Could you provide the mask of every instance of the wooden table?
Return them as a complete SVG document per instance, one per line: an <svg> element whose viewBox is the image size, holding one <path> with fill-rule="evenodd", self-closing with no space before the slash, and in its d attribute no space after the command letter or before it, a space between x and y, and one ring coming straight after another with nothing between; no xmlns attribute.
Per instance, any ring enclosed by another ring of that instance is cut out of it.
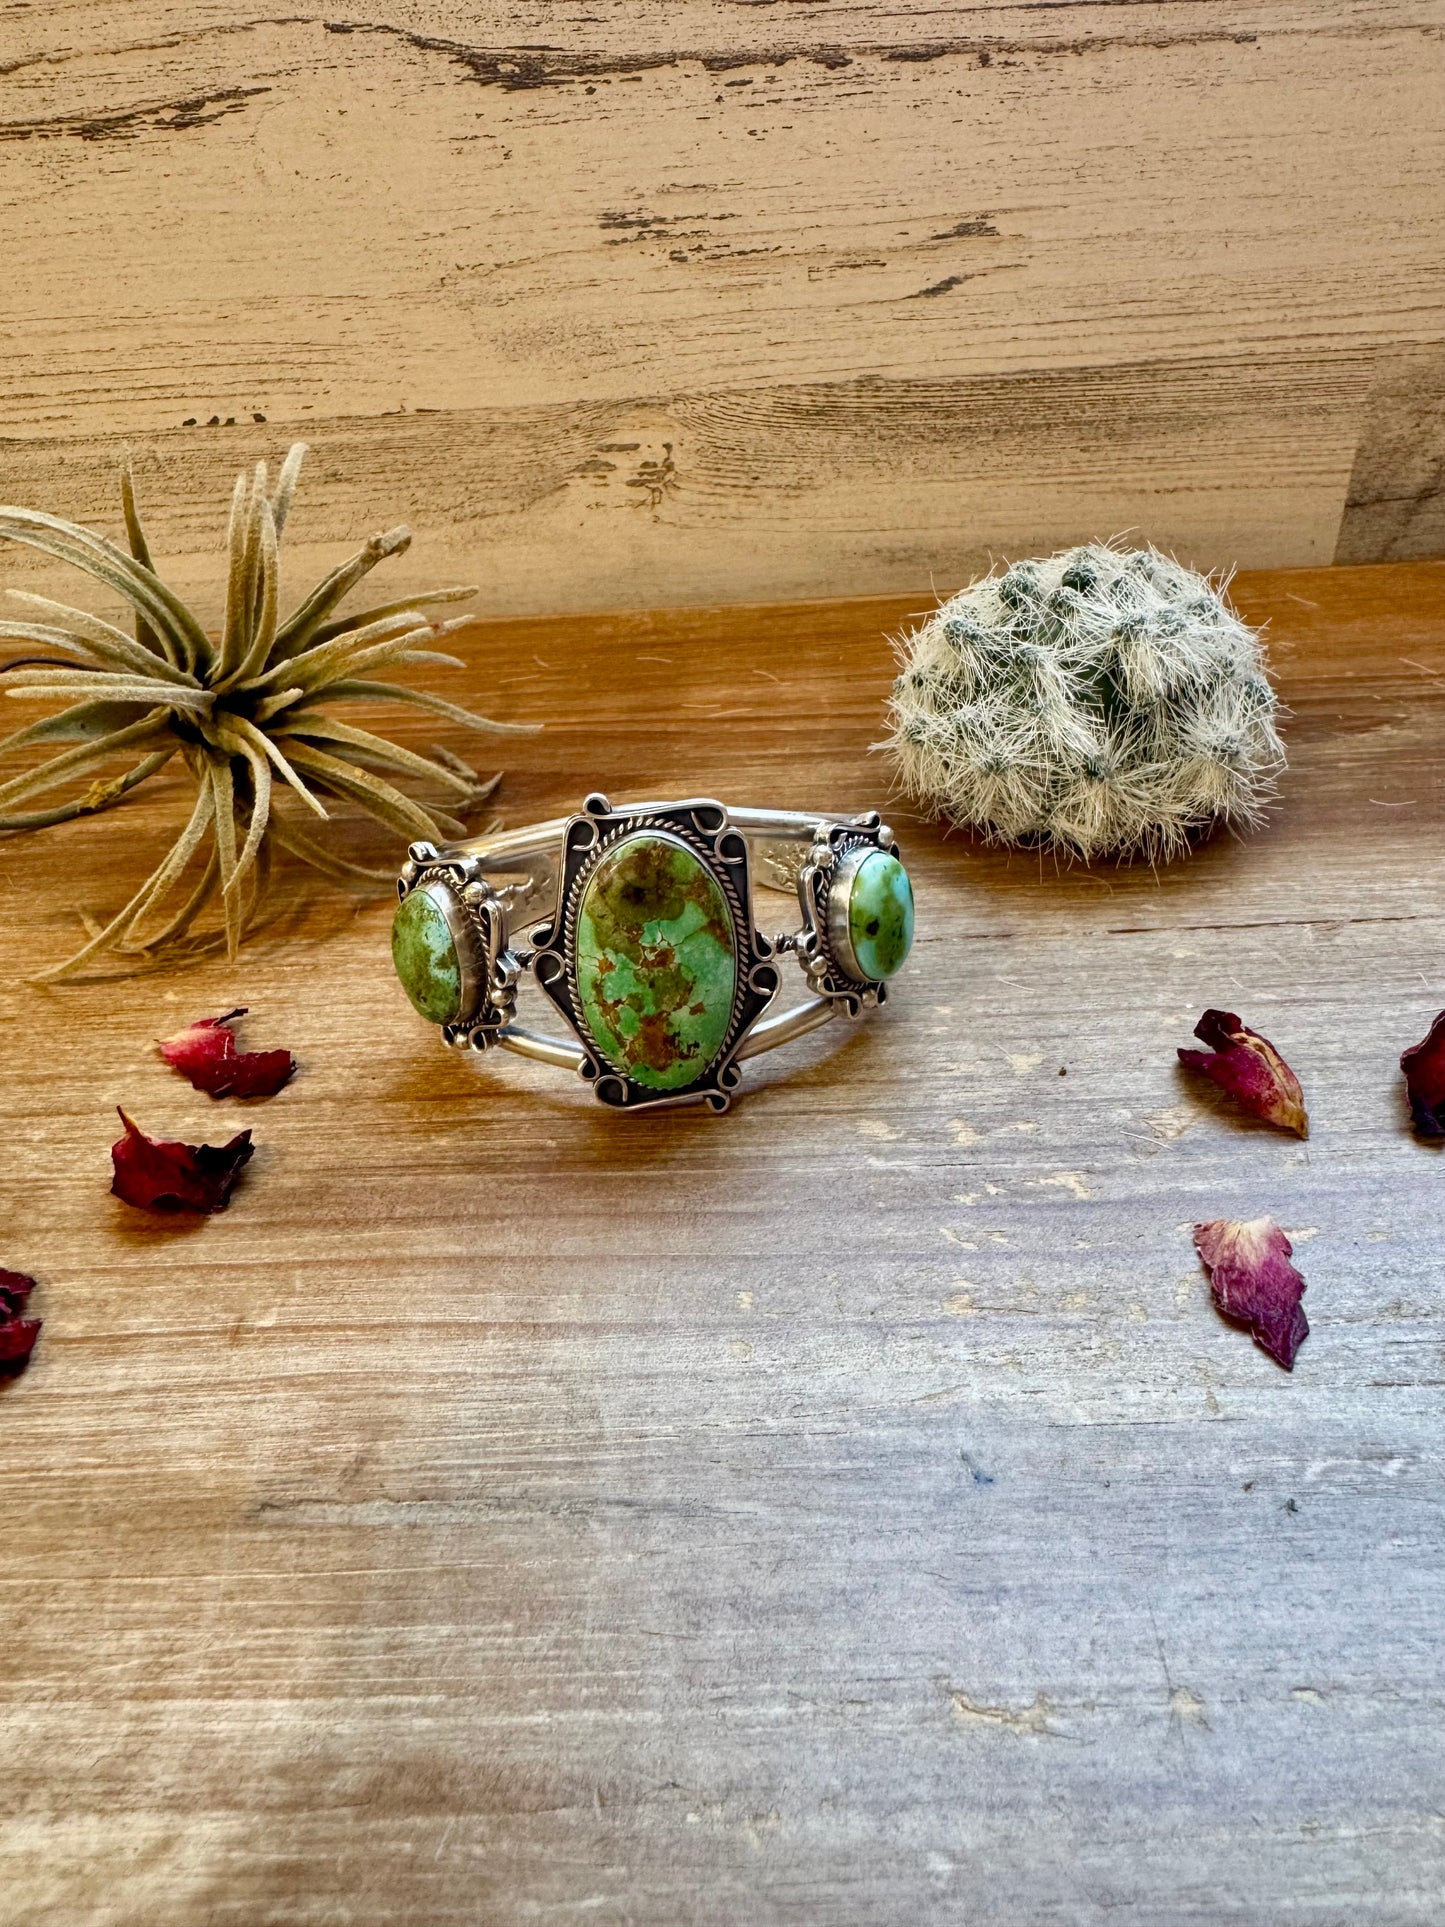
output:
<svg viewBox="0 0 1445 1927"><path fill-rule="evenodd" d="M1293 763L1272 828L1166 869L1067 871L899 820L919 888L921 938L888 1012L755 1063L733 1114L605 1115L566 1077L509 1058L473 1065L441 1049L404 1002L386 964L387 911L306 883L239 965L50 991L20 985L26 966L74 935L71 906L113 904L180 802L179 791L3 849L3 1263L36 1272L45 1330L31 1369L1 1395L0 1916L8 1927L259 1927L259 1923L519 1927L922 1927L922 1923L1438 1923L1445 1905L1445 1537L1441 1162L1409 1134L1396 1060L1445 1002L1441 904L1445 569L1423 565L1240 578L1241 608L1270 622ZM871 756L901 602L485 625L473 635L475 697L547 732L505 744L507 820L565 808L589 789L860 807L887 793ZM1271 1212L1294 1236L1313 1330L1291 1378L1216 1316L1189 1240L1193 1220ZM250 1123L260 1148L227 1214L205 1222L149 1220L106 1195L117 1101L157 1134L217 1140ZM1307 1145L1250 1123L1181 1075L1173 1054L1206 1004L1232 1007L1278 1043L1303 1077L1314 1127ZM158 1063L152 1038L236 1002L253 1006L246 1041L292 1045L301 1073L271 1104L213 1105Z"/></svg>

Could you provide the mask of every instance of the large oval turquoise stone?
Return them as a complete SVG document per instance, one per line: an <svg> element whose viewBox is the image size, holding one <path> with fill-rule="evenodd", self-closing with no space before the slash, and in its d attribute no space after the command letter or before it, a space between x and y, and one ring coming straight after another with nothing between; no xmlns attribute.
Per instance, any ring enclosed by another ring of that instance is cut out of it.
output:
<svg viewBox="0 0 1445 1927"><path fill-rule="evenodd" d="M849 940L863 976L874 981L889 978L899 970L910 951L914 930L914 901L910 879L902 863L890 853L876 849L865 858L853 876L848 901Z"/></svg>
<svg viewBox="0 0 1445 1927"><path fill-rule="evenodd" d="M723 891L707 865L681 841L654 831L638 831L624 838L601 858L581 894L575 936L575 979L582 1015L600 1053L612 1067L649 1089L672 1090L691 1084L707 1070L727 1039L737 982L734 926Z"/></svg>
<svg viewBox="0 0 1445 1927"><path fill-rule="evenodd" d="M461 963L451 929L442 905L426 886L413 890L398 906L393 925L392 948L395 970L413 1005L423 1017L436 1024L454 1022L461 1010Z"/></svg>

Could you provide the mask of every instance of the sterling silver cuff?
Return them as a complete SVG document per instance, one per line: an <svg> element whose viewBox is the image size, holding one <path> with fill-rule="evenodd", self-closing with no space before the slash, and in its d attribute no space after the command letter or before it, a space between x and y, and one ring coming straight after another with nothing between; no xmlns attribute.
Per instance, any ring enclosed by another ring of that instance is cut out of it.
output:
<svg viewBox="0 0 1445 1927"><path fill-rule="evenodd" d="M708 799L613 806L594 793L575 816L449 845L413 844L401 872L392 950L397 974L416 1008L457 1049L486 1050L497 1046L582 1075L601 1102L619 1109L700 1101L723 1112L740 1082L740 1063L840 1015L855 1017L882 1004L913 940L914 895L891 831L874 811L852 817L732 807ZM568 1029L568 1037L542 1035L516 1023L517 985L528 968ZM768 938L755 921L753 894L758 889L791 893L801 910L801 929ZM781 984L780 958L795 953L810 993L804 1002L769 1016ZM522 942L513 934L534 919Z"/></svg>

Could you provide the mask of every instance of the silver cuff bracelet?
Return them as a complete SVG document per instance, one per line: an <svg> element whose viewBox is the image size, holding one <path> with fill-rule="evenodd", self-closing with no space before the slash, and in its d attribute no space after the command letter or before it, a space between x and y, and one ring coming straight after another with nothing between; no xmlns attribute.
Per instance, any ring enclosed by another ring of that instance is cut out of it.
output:
<svg viewBox="0 0 1445 1927"><path fill-rule="evenodd" d="M609 1107L632 1108L697 1101L724 1112L740 1080L740 1063L841 1014L855 1017L881 1004L913 941L914 895L891 832L876 812L850 817L732 807L707 799L614 807L594 793L575 816L444 846L414 843L401 873L392 948L396 971L414 1006L458 1049L501 1047L580 1074ZM528 968L571 1032L568 1038L545 1036L515 1022L518 981ZM800 931L767 938L754 921L754 888L794 894L803 915ZM799 959L810 996L798 1006L767 1016L781 984L780 957L791 950ZM512 930L537 918L519 944Z"/></svg>

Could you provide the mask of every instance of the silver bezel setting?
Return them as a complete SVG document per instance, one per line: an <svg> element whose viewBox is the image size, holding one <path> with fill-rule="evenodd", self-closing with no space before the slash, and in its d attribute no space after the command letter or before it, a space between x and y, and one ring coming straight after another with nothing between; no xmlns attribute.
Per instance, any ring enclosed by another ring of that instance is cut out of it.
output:
<svg viewBox="0 0 1445 1927"><path fill-rule="evenodd" d="M798 956L811 991L834 1001L854 1018L887 1002L888 988L885 980L868 978L859 968L849 933L848 898L852 882L866 857L877 851L901 857L892 830L872 811L848 824L820 823L807 859L798 876L798 895L805 926L798 943Z"/></svg>
<svg viewBox="0 0 1445 1927"><path fill-rule="evenodd" d="M426 841L412 844L397 881L400 900L424 889L444 914L459 958L461 995L458 1017L440 1027L445 1043L461 1050L487 1050L497 1043L500 1030L516 1016L516 984L529 959L525 953L511 949L506 909L474 856L442 852Z"/></svg>
<svg viewBox="0 0 1445 1927"><path fill-rule="evenodd" d="M750 1031L775 998L780 982L773 946L752 923L748 844L743 834L730 825L727 807L708 798L640 810L613 810L605 797L593 794L565 826L561 856L557 915L531 932L531 964L537 983L565 1020L582 1047L581 1076L590 1082L597 1100L612 1108L641 1109L701 1102L717 1113L727 1110L741 1079L737 1056ZM576 954L578 913L587 884L606 853L637 832L657 833L681 844L702 861L719 886L732 919L736 965L734 999L722 1045L700 1076L685 1087L664 1091L640 1084L603 1055L585 1020L578 997Z"/></svg>

